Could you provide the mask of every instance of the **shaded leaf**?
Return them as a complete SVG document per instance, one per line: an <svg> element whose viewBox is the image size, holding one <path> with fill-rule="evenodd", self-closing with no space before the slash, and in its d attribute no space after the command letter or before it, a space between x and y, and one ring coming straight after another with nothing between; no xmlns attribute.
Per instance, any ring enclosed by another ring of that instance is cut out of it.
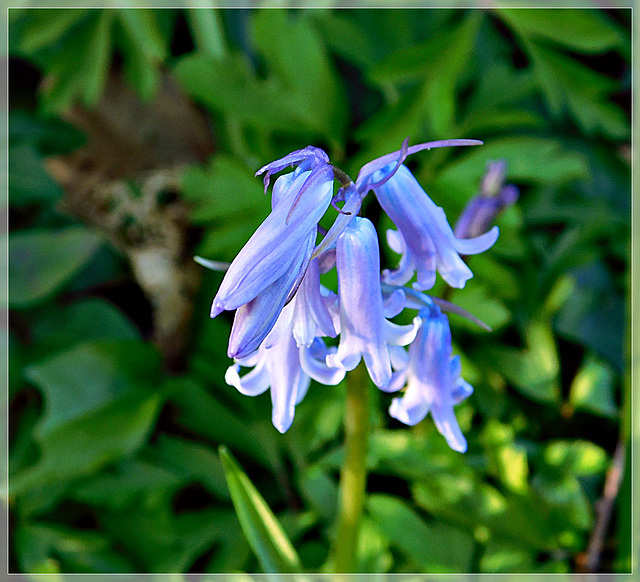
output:
<svg viewBox="0 0 640 582"><path fill-rule="evenodd" d="M35 229L18 232L9 236L9 302L12 307L26 307L46 298L68 282L87 262L96 251L102 242L102 236L80 225L58 230L45 230Z"/></svg>

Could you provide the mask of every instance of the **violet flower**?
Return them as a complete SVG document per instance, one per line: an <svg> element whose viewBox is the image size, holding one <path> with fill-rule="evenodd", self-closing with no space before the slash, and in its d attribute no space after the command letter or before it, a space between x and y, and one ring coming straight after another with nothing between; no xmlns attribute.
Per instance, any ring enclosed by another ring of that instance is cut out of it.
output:
<svg viewBox="0 0 640 582"><path fill-rule="evenodd" d="M467 444L457 422L454 412L454 406L466 398L473 392L473 388L461 378L460 356L452 357L451 334L447 317L434 304L419 311L422 324L408 352L397 350L393 352L394 366L400 369L390 388L399 389L406 383L406 389L402 397L394 398L389 410L390 415L408 425L414 425L421 421L430 411L438 430L446 439L451 448L460 452L466 452Z"/></svg>
<svg viewBox="0 0 640 582"><path fill-rule="evenodd" d="M343 369L327 367L325 360L336 348L328 349L320 338L315 338L309 346L299 347L292 332L291 325L295 309L295 303L291 302L284 308L271 333L255 352L244 357L236 358L234 364L226 371L225 381L247 396L256 396L270 388L272 403L272 421L277 430L283 433L289 429L294 419L295 407L305 396L312 378L326 385L337 385L344 377L345 373ZM239 373L241 367L253 367L252 371L242 376Z"/></svg>
<svg viewBox="0 0 640 582"><path fill-rule="evenodd" d="M398 273L386 273L385 282L392 282L400 280L406 282L410 272L417 271L417 282L412 285L416 290L428 290L435 284L436 270L440 273L446 282L453 287L462 288L467 280L473 276L472 272L462 260L459 254L470 255L485 251L494 244L498 236L498 228L494 227L487 233L472 239L459 239L455 237L443 210L432 201L406 166L401 165L387 181L373 188L381 206L399 229L399 234L393 235L394 247L403 249L403 257L401 267ZM394 165L390 164L373 175L374 179L382 180L394 170Z"/></svg>
<svg viewBox="0 0 640 582"><path fill-rule="evenodd" d="M327 364L333 367L338 366L348 370L353 370L363 357L373 383L383 389L391 382L392 372L388 344L405 345L412 341L417 331L414 326L398 326L388 321L385 316L380 277L380 262L377 235L373 224L365 218L354 217L348 226L338 238L336 256L338 275L338 291L340 306L340 342L337 352L327 357Z"/></svg>
<svg viewBox="0 0 640 582"><path fill-rule="evenodd" d="M506 162L503 160L495 162L488 162L487 170L481 182L479 193L470 200L459 217L454 229L456 237L460 239L471 238L485 232L495 220L500 212L517 201L519 194L517 187L510 184L504 185L506 173Z"/></svg>
<svg viewBox="0 0 640 582"><path fill-rule="evenodd" d="M291 283L291 270L295 270L294 281L306 267L305 261L298 261L300 248L305 246L331 201L333 190L333 171L325 153L317 148L307 147L263 167L257 174L265 173L264 182L266 191L271 175L292 164L299 164L292 173L282 176L277 180L273 190L272 211L241 250L229 267L212 304L211 317L215 317L224 310L236 309L256 298L263 291L278 281L277 290L271 287L271 292L281 296L285 291L281 288Z"/></svg>

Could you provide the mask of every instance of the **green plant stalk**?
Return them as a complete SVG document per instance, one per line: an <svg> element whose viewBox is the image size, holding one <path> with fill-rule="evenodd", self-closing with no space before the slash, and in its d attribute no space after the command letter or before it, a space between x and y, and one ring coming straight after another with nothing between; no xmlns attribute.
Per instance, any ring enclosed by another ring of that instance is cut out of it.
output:
<svg viewBox="0 0 640 582"><path fill-rule="evenodd" d="M332 568L335 573L346 573L355 572L357 567L357 551L359 528L365 500L366 486L366 459L368 444L369 420L369 380L365 365L362 363L347 376L347 389L345 423L345 458L341 472L338 523L334 540Z"/></svg>

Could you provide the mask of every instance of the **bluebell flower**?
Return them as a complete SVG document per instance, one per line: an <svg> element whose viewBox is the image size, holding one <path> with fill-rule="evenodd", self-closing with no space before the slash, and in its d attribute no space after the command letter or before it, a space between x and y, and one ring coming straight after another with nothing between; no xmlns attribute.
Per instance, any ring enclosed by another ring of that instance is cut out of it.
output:
<svg viewBox="0 0 640 582"><path fill-rule="evenodd" d="M486 231L502 210L516 202L520 193L516 187L510 184L504 185L506 173L506 162L502 160L489 163L480 185L480 192L468 202L455 225L454 231L457 238L472 238Z"/></svg>
<svg viewBox="0 0 640 582"><path fill-rule="evenodd" d="M342 188L341 197L344 202L341 212L327 234L314 252L314 256L317 256L334 245L338 237L350 222L352 217L356 215L360 208L362 201L369 191L381 186L393 176L407 156L420 151L444 147L482 145L480 140L460 139L441 140L408 146L408 137L403 143L400 150L377 158L366 164L361 168L355 183L347 185ZM381 169L385 169L384 175L378 174Z"/></svg>
<svg viewBox="0 0 640 582"><path fill-rule="evenodd" d="M326 385L336 385L344 378L345 370L337 368L329 368L324 361L336 348L327 348L321 339L315 337L309 346L299 347L291 327L295 309L295 300L284 308L272 331L256 351L244 357L235 359L235 363L226 371L225 381L246 395L255 396L264 392L270 388L272 404L272 421L277 430L283 433L289 429L293 421L296 406L305 396L312 378ZM251 371L240 377L240 367L254 367Z"/></svg>
<svg viewBox="0 0 640 582"><path fill-rule="evenodd" d="M347 227L340 235L337 241L336 257L338 276L338 292L340 307L340 341L337 353L331 355L326 359L329 366L353 370L363 357L371 378L376 386L385 389L392 380L392 372L388 344L405 345L411 342L415 336L416 331L413 326L397 326L386 319L380 279L380 262L377 235L373 224L365 218L354 217ZM395 311L398 306L397 301L393 300Z"/></svg>
<svg viewBox="0 0 640 582"><path fill-rule="evenodd" d="M237 309L235 315L228 346L228 356L234 358L242 358L256 350L272 330L284 307L302 283L308 268L316 237L316 233L314 229L306 240L297 249L293 249L293 254L289 259L288 268L281 277L277 279L262 291L254 298Z"/></svg>
<svg viewBox="0 0 640 582"><path fill-rule="evenodd" d="M430 411L438 430L446 439L451 448L460 452L466 452L467 444L457 422L454 412L454 406L466 398L473 392L473 388L461 378L460 356L452 356L451 334L448 319L435 304L421 309L419 316L422 323L415 339L409 348L408 354L404 349L392 351L394 367L400 370L391 385L390 390L400 389L406 384L404 395L393 400L389 410L390 415L408 425L414 425L421 421Z"/></svg>
<svg viewBox="0 0 640 582"><path fill-rule="evenodd" d="M470 239L460 239L456 238L446 218L444 211L432 201L406 166L402 165L396 169L393 163L374 173L373 178L382 181L390 172L395 171L392 177L380 185L374 187L374 191L383 209L400 231L391 240L396 249L402 248L403 252L402 264L398 273L386 273L385 280L391 282L399 280L406 281L410 271L417 270L417 282L412 286L419 290L428 290L435 284L436 270L440 273L445 281L452 287L462 288L473 275L460 256L480 253L491 247L498 238L498 228L494 227L488 232L478 237Z"/></svg>
<svg viewBox="0 0 640 582"><path fill-rule="evenodd" d="M325 153L317 148L309 147L293 153L262 168L257 174L265 173L264 181L266 190L271 175L292 164L299 164L294 171L278 178L273 188L272 211L241 250L229 267L213 302L210 317L215 317L224 310L234 310L256 298L263 291L279 281L278 287L291 283L291 270L296 270L294 281L306 267L305 261L298 261L300 248L305 246L310 236L316 232L317 224L327 209L333 194L333 171ZM284 293L283 289L278 289L278 297Z"/></svg>

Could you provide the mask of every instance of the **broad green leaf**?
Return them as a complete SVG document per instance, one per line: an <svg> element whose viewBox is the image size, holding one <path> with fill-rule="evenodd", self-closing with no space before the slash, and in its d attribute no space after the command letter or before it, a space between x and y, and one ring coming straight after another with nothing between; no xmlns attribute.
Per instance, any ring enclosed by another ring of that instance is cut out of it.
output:
<svg viewBox="0 0 640 582"><path fill-rule="evenodd" d="M511 491L522 494L526 493L528 485L527 479L529 470L526 449L514 441L513 428L500 423L496 419L491 419L484 428L480 439L486 451L489 462L489 471L506 487Z"/></svg>
<svg viewBox="0 0 640 582"><path fill-rule="evenodd" d="M101 340L125 340L140 339L140 332L124 313L107 301L98 298L81 300L71 304L59 307L55 310L47 310L35 320L31 330L31 338L34 343L54 347L69 347L82 342L91 342Z"/></svg>
<svg viewBox="0 0 640 582"><path fill-rule="evenodd" d="M286 92L291 92L300 111L307 111L309 125L323 131L325 135L341 136L346 122L344 103L345 97L318 34L301 15L281 10L263 10L256 13L252 23L252 35L257 49L266 60L272 77L276 78Z"/></svg>
<svg viewBox="0 0 640 582"><path fill-rule="evenodd" d="M572 9L548 9L500 9L494 13L504 20L521 34L548 41L564 46L572 50L589 54L604 53L621 47L624 43L624 36L622 30L609 20L603 10L591 10L578 8Z"/></svg>
<svg viewBox="0 0 640 582"><path fill-rule="evenodd" d="M222 60L199 54L190 54L179 60L174 70L175 76L185 91L195 99L214 111L230 116L249 126L269 130L277 130L289 134L312 131L316 128L309 125L315 125L307 109L300 107L294 95L286 92L270 78L265 81L258 80L251 71L246 61L238 55L228 57Z"/></svg>
<svg viewBox="0 0 640 582"><path fill-rule="evenodd" d="M484 549L480 563L480 570L484 573L527 573L533 571L536 560L536 553L529 548L498 541L500 542L489 542Z"/></svg>
<svg viewBox="0 0 640 582"><path fill-rule="evenodd" d="M264 195L262 181L254 176L254 172L233 158L221 154L213 157L207 167L191 166L184 171L181 181L181 188L185 201L192 206L191 219L197 224L215 224L222 227L225 223L233 223L235 228L248 232L247 238L271 210L268 196Z"/></svg>
<svg viewBox="0 0 640 582"><path fill-rule="evenodd" d="M62 194L62 190L46 171L43 164L43 159L38 153L33 145L28 143L22 143L9 148L9 190L10 196L9 203L13 206L22 206L37 203L54 203Z"/></svg>
<svg viewBox="0 0 640 582"><path fill-rule="evenodd" d="M625 368L624 355L624 332L626 319L623 300L606 267L598 261L574 270L571 274L576 283L574 291L558 313L554 322L559 335L589 348L612 365L619 373Z"/></svg>
<svg viewBox="0 0 640 582"><path fill-rule="evenodd" d="M226 484L223 469L219 458L210 448L195 442L162 434L157 437L151 450L150 455L157 459L182 478L200 482L213 494L220 499L229 499L229 494Z"/></svg>
<svg viewBox="0 0 640 582"><path fill-rule="evenodd" d="M452 294L450 300L457 305L468 311L495 330L507 324L511 320L511 315L507 307L480 283L478 281L473 285L469 284L463 289L456 289ZM483 333L476 324L463 317L457 317L453 316L451 319L456 327L462 327Z"/></svg>
<svg viewBox="0 0 640 582"><path fill-rule="evenodd" d="M615 375L610 366L592 355L586 359L572 382L570 391L569 402L574 406L600 416L615 417L618 413L613 396Z"/></svg>
<svg viewBox="0 0 640 582"><path fill-rule="evenodd" d="M218 541L227 540L229 534L234 536L238 535L233 523L233 512L226 508L219 507L175 513L172 506L175 495L172 491L166 491L155 497L121 511L101 511L99 516L102 527L120 547L127 548L127 552L137 562L139 570L152 573L187 572L193 567L195 560L208 552Z"/></svg>
<svg viewBox="0 0 640 582"><path fill-rule="evenodd" d="M458 475L453 474L443 477L427 479L413 485L413 494L417 504L433 514L438 518L469 530L483 526L488 529L490 537L541 550L549 550L560 546L556 536L557 531L551 518L552 507L542 498L533 492L526 496L511 493L503 494L486 483L478 483L474 480L460 481Z"/></svg>
<svg viewBox="0 0 640 582"><path fill-rule="evenodd" d="M110 67L112 23L116 12L108 10L94 10L89 12L88 19L72 34L65 35L56 51L52 51L45 58L45 67L50 78L42 93L44 111L55 112L63 110L73 104L74 100L79 99L86 105L95 105L102 94ZM80 69L77 65L77 55L83 55L83 65Z"/></svg>
<svg viewBox="0 0 640 582"><path fill-rule="evenodd" d="M32 54L56 44L61 38L70 33L72 29L84 21L91 10L78 8L74 9L59 9L46 9L34 10L28 13L27 19L28 23L19 42L20 49L28 55Z"/></svg>
<svg viewBox="0 0 640 582"><path fill-rule="evenodd" d="M450 164L437 178L434 185L442 192L457 192L458 196L468 199L472 196L486 170L486 161L504 159L507 163L509 180L516 182L563 184L570 180L586 177L588 173L588 168L583 156L579 152L573 151L560 141L552 139L524 136L522 137L504 137L490 141L477 148L465 148L459 160Z"/></svg>
<svg viewBox="0 0 640 582"><path fill-rule="evenodd" d="M154 65L158 65L166 59L168 51L167 39L163 37L162 32L157 21L157 13L149 9L125 9L118 10L118 18L142 55Z"/></svg>
<svg viewBox="0 0 640 582"><path fill-rule="evenodd" d="M457 528L437 522L427 523L410 507L402 499L380 494L374 494L369 497L366 508L390 543L407 556L420 570L431 573L438 572L442 573L465 572L470 569L473 547L473 541L470 535Z"/></svg>
<svg viewBox="0 0 640 582"><path fill-rule="evenodd" d="M615 139L622 139L629 136L629 122L624 112L609 99L609 94L619 86L618 82L594 71L570 58L530 42L528 49L533 61L535 71L552 113L559 118L566 106L587 135L602 132Z"/></svg>
<svg viewBox="0 0 640 582"><path fill-rule="evenodd" d="M307 502L323 519L329 523L334 523L336 518L338 506L338 490L336 482L321 468L316 466L312 466L301 475L299 486L302 494Z"/></svg>
<svg viewBox="0 0 640 582"><path fill-rule="evenodd" d="M363 574L379 574L387 572L391 572L394 560L390 548L389 541L374 519L365 513L362 517L359 528L359 535L357 553L358 564L357 571Z"/></svg>
<svg viewBox="0 0 640 582"><path fill-rule="evenodd" d="M152 495L161 490L169 490L174 491L184 484L185 480L164 466L141 459L127 459L120 463L101 472L81 480L72 487L70 495L79 501L97 507L112 508L116 510L137 505L142 497Z"/></svg>
<svg viewBox="0 0 640 582"><path fill-rule="evenodd" d="M107 536L101 533L84 531L52 523L19 524L14 534L16 552L21 572L34 573L46 573L61 572L78 573L133 572L136 568L114 546Z"/></svg>
<svg viewBox="0 0 640 582"><path fill-rule="evenodd" d="M505 379L526 396L540 402L558 402L560 397L559 376L560 367L555 339L549 324L542 320L531 320L525 331L526 348L522 350L500 345L490 346L482 350L492 369L504 375Z"/></svg>
<svg viewBox="0 0 640 582"><path fill-rule="evenodd" d="M137 341L84 344L29 366L25 370L25 377L42 391L45 404L45 413L34 429L34 436L41 450L41 457L35 465L26 468L11 481L15 493L34 484L45 484L57 479L70 480L92 472L109 462L131 453L141 445L151 429L164 394L157 390L159 367L159 355L150 345Z"/></svg>
<svg viewBox="0 0 640 582"><path fill-rule="evenodd" d="M255 425L251 423L250 419L237 414L213 395L205 390L200 383L191 378L175 378L171 383L171 401L175 403L178 408L175 419L178 424L212 441L219 443L225 443L265 464L269 465L269 455L265 449L265 445L257 435ZM223 389L220 385L217 390L236 390L225 385ZM212 418L216 418L216 422L211 422Z"/></svg>
<svg viewBox="0 0 640 582"><path fill-rule="evenodd" d="M94 254L102 242L102 237L95 232L80 226L74 226L57 230L34 229L17 232L9 236L9 301L11 306L21 308L30 306L45 299L69 282Z"/></svg>
<svg viewBox="0 0 640 582"><path fill-rule="evenodd" d="M591 442L584 440L580 441L555 441L550 443L545 447L543 456L546 464L550 467L554 468L563 474L577 476L587 476L601 473L606 469L607 463L607 457L606 453L602 448Z"/></svg>
<svg viewBox="0 0 640 582"><path fill-rule="evenodd" d="M239 520L246 536L264 571L268 573L293 573L302 571L302 566L294 548L275 517L264 500L226 448L221 446L219 450L232 500Z"/></svg>

